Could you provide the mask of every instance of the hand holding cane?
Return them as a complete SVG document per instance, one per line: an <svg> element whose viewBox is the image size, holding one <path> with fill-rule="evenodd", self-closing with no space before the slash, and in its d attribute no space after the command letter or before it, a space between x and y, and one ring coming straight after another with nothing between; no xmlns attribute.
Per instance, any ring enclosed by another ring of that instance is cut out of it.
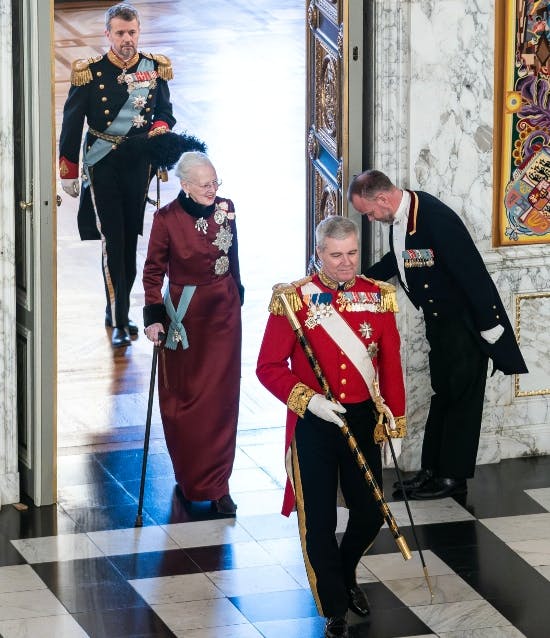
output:
<svg viewBox="0 0 550 638"><path fill-rule="evenodd" d="M383 428L394 464L398 480L404 499L408 515L411 525L411 529L417 547L423 570L425 579L431 596L431 602L433 602L434 594L432 589L427 567L418 539L412 514L398 463L392 440L390 427L388 422L387 415L384 410L386 406L383 398L380 393L378 380L374 380L373 384L375 396L374 398L375 404L379 413L378 424Z"/></svg>
<svg viewBox="0 0 550 638"><path fill-rule="evenodd" d="M145 481L149 444L151 424L152 408L158 353L160 346L154 345L150 380L148 406L147 412L142 464L138 510L134 526L139 527L143 526L142 511L143 505ZM159 333L159 339L161 343L164 338L164 334Z"/></svg>
<svg viewBox="0 0 550 638"><path fill-rule="evenodd" d="M372 491L374 497L385 520L404 559L409 560L412 555L405 539L401 534L382 492L355 439L347 424L343 415L339 415L344 424L339 428L346 439L349 447L357 463ZM336 401L329 387L325 377L305 336L301 326L285 294L281 292L279 296L285 313L298 340L327 399L331 401Z"/></svg>

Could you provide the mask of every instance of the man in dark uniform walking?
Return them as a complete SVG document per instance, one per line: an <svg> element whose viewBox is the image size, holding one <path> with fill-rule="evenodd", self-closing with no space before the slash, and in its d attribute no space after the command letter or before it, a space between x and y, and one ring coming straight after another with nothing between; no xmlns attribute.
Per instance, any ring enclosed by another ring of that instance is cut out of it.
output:
<svg viewBox="0 0 550 638"><path fill-rule="evenodd" d="M527 369L499 294L475 245L463 222L456 213L436 198L425 192L398 189L381 171L368 170L353 178L348 190L348 198L355 209L369 219L390 225L390 251L366 271L365 275L384 280L397 276L407 295L416 308L422 308L426 326L426 336L430 346L429 363L433 394L425 428L420 472L404 483L407 493L415 499L432 499L466 493L467 479L474 476L481 427L488 359L492 358L494 370L500 369L504 374L525 373Z"/></svg>
<svg viewBox="0 0 550 638"><path fill-rule="evenodd" d="M379 506L339 428L343 423L339 415L343 413L378 484L382 486L381 450L375 439L375 428L378 416L374 401L378 382L393 433L394 449L398 450L406 429L405 398L400 356L400 341L393 312L395 308L395 287L355 275L359 258L357 225L347 218L332 216L321 221L316 230L316 248L321 267L319 273L289 285L275 287L257 366L258 378L266 388L287 405L286 438L286 466L289 474L282 511L287 517L296 506L303 553L310 585L319 613L326 617L325 638L344 638L348 636L346 613L348 608L362 616L369 615L369 605L365 594L356 581L356 568L361 557L374 541L383 522ZM279 296L283 291L296 315L337 403L326 398L282 308ZM339 546L335 536L337 517L337 489L339 485L349 512L348 523ZM387 442L379 439L387 453Z"/></svg>
<svg viewBox="0 0 550 638"><path fill-rule="evenodd" d="M85 60L77 60L72 64L71 85L65 105L59 145L59 169L63 190L73 197L80 195L78 222L81 239L102 239L102 267L106 295L105 324L112 327L112 347L131 345L130 335L138 334L138 327L128 316L131 290L136 276L136 252L138 235L142 233L144 212L151 175L150 162L142 153L124 153L124 141L135 136L155 136L169 131L174 125L168 82L173 76L170 60L164 56L139 52L137 48L140 31L139 13L130 4L120 3L109 8L105 15L105 34L111 47L106 54ZM79 155L85 118L88 126L83 145L82 190L79 179Z"/></svg>

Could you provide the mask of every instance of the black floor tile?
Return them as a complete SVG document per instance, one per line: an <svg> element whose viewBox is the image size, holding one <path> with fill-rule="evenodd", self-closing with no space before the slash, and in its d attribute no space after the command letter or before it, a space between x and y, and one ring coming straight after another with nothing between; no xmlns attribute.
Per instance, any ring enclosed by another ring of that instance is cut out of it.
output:
<svg viewBox="0 0 550 638"><path fill-rule="evenodd" d="M82 454L78 455L58 456L57 465L58 488L62 488L75 485L79 485L93 483L99 483L110 478L109 474L106 470L97 460L93 454Z"/></svg>
<svg viewBox="0 0 550 638"><path fill-rule="evenodd" d="M79 613L72 615L83 628L91 638L172 638L176 636L151 609L143 607L129 610L111 610L98 612Z"/></svg>
<svg viewBox="0 0 550 638"><path fill-rule="evenodd" d="M25 500L28 510L19 510L12 505L4 505L0 512L0 532L6 539L24 539L70 533L74 533L76 529L74 521L64 512L63 508L57 505L51 505L39 507Z"/></svg>
<svg viewBox="0 0 550 638"><path fill-rule="evenodd" d="M297 589L291 591L275 592L247 595L229 598L231 601L252 624L267 621L314 617L318 616L314 600L310 591L302 589Z"/></svg>
<svg viewBox="0 0 550 638"><path fill-rule="evenodd" d="M40 563L33 564L34 570L51 590L55 591L59 588L72 585L77 587L83 584L110 582L117 583L126 580L108 556L67 561Z"/></svg>
<svg viewBox="0 0 550 638"><path fill-rule="evenodd" d="M136 501L131 503L124 503L107 507L95 507L72 509L67 508L66 513L75 523L78 532L89 532L130 528L135 526L138 509L138 505ZM142 511L142 526L153 525L156 523L148 514L146 511Z"/></svg>
<svg viewBox="0 0 550 638"><path fill-rule="evenodd" d="M136 554L112 556L108 558L119 573L127 580L158 577L162 577L194 573L202 571L188 554L188 550L181 550L180 549L160 552L149 552Z"/></svg>
<svg viewBox="0 0 550 638"><path fill-rule="evenodd" d="M96 453L95 458L100 465L115 479L121 482L135 480L140 480L142 471L143 457L143 451L139 449L126 450L104 453ZM149 453L147 457L146 466L146 478L163 477L170 478L174 484L174 473L170 457L167 453Z"/></svg>
<svg viewBox="0 0 550 638"><path fill-rule="evenodd" d="M323 629L325 624L325 620L317 616L314 617L300 618L293 619L254 623L259 632L260 631L264 638L318 638L323 635Z"/></svg>

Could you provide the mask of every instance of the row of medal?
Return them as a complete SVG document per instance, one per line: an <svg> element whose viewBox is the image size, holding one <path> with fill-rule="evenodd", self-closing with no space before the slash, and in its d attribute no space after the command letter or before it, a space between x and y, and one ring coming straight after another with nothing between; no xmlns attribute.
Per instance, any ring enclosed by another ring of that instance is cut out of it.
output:
<svg viewBox="0 0 550 638"><path fill-rule="evenodd" d="M432 249L410 249L408 250L403 250L402 253L405 268L422 267L430 267L434 265L434 254Z"/></svg>

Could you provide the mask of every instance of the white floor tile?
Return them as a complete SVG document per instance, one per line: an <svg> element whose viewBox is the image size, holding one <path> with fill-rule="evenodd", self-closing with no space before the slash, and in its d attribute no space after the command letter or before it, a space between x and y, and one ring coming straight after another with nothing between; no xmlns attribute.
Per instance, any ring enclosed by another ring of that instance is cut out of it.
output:
<svg viewBox="0 0 550 638"><path fill-rule="evenodd" d="M237 542L251 542L254 540L238 522L234 519L224 519L222 520L215 520L186 523L170 524L162 526L166 533L176 542L179 547L191 547L230 544Z"/></svg>
<svg viewBox="0 0 550 638"><path fill-rule="evenodd" d="M149 605L174 603L221 598L223 594L204 573L189 574L132 580L128 581Z"/></svg>
<svg viewBox="0 0 550 638"><path fill-rule="evenodd" d="M384 581L406 578L410 578L423 577L424 573L418 552L412 552L412 558L405 562L401 553L374 555L369 555L365 556L361 559L361 563L375 575L379 580ZM453 570L449 567L431 551L424 551L423 554L427 569L430 577L443 574L452 574Z"/></svg>
<svg viewBox="0 0 550 638"><path fill-rule="evenodd" d="M44 589L47 587L30 565L14 565L0 567L0 593L22 591L40 589Z"/></svg>
<svg viewBox="0 0 550 638"><path fill-rule="evenodd" d="M279 566L266 566L264 567L250 568L209 572L207 574L217 587L228 597L269 592L293 590L300 589L300 585L296 582L288 572Z"/></svg>
<svg viewBox="0 0 550 638"><path fill-rule="evenodd" d="M35 638L48 635L57 638L89 638L87 633L80 626L70 615L58 615L38 618L30 618L6 621L0 621L0 635L4 638ZM47 627L47 634L45 634L45 627Z"/></svg>
<svg viewBox="0 0 550 638"><path fill-rule="evenodd" d="M175 542L161 527L155 526L144 526L146 527L131 528L88 533L89 538L100 548L105 555L118 555L178 549L178 545Z"/></svg>
<svg viewBox="0 0 550 638"><path fill-rule="evenodd" d="M470 601L410 607L411 609L421 620L438 634L454 630L458 627L463 631L478 629L497 628L511 626L509 622L485 600Z"/></svg>
<svg viewBox="0 0 550 638"><path fill-rule="evenodd" d="M468 630L460 630L440 633L438 638L526 638L524 634L514 627L510 626L505 627L498 627L490 628L486 627L478 629Z"/></svg>
<svg viewBox="0 0 550 638"><path fill-rule="evenodd" d="M68 612L50 590L44 589L21 592L4 593L0 594L0 620L10 620L68 614Z"/></svg>
<svg viewBox="0 0 550 638"><path fill-rule="evenodd" d="M270 539L287 538L293 538L298 536L298 528L297 517L294 512L288 517L284 516L278 512L271 514L267 514L259 516L239 516L239 524L248 531L250 535L258 541Z"/></svg>
<svg viewBox="0 0 550 638"><path fill-rule="evenodd" d="M546 514L536 514L494 518L480 519L480 522L501 539L507 542L540 539L548 539L550 531L550 513Z"/></svg>
<svg viewBox="0 0 550 638"><path fill-rule="evenodd" d="M413 606L473 600L477 600L482 597L461 578L455 574L430 575L430 582L434 597L432 602L429 589L425 577L420 577L408 579L388 580L384 583L394 594L408 606Z"/></svg>
<svg viewBox="0 0 550 638"><path fill-rule="evenodd" d="M507 544L529 564L533 566L550 566L550 529L549 529L547 538L543 539L510 542Z"/></svg>
<svg viewBox="0 0 550 638"><path fill-rule="evenodd" d="M526 490L526 493L543 507L550 512L550 488L537 488L539 489Z"/></svg>
<svg viewBox="0 0 550 638"><path fill-rule="evenodd" d="M48 562L65 561L103 556L102 552L91 540L86 534L68 534L62 535L16 540L10 541L16 548L29 564Z"/></svg>
<svg viewBox="0 0 550 638"><path fill-rule="evenodd" d="M180 632L178 631L174 634L179 638L220 638L221 634L225 638L262 638L262 634L258 632L253 625L247 624L245 625L237 625L191 630L187 630Z"/></svg>
<svg viewBox="0 0 550 638"><path fill-rule="evenodd" d="M233 604L225 598L202 601L195 601L152 606L155 612L170 628L174 633L203 628L221 628L220 633L224 632L227 625L249 624L247 620Z"/></svg>

